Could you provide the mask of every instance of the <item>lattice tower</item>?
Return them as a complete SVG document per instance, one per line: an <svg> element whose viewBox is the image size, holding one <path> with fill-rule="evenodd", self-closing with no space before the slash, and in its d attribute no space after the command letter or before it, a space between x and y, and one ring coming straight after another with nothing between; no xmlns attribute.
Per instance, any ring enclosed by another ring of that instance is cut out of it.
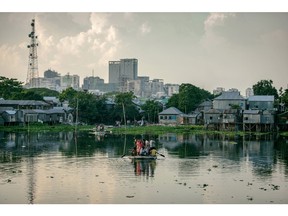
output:
<svg viewBox="0 0 288 216"><path fill-rule="evenodd" d="M29 56L28 71L27 75L26 84L29 84L30 87L38 87L38 80L37 78L39 77L38 66L37 45L38 46L36 33L35 30L35 19L32 19L31 25L32 29L31 33L28 35L30 39L30 44L26 47L29 48Z"/></svg>

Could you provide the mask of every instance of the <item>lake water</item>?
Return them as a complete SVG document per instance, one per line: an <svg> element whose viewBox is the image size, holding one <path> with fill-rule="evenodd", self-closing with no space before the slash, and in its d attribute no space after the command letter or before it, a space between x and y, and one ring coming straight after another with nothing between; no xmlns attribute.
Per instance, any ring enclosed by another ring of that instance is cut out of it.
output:
<svg viewBox="0 0 288 216"><path fill-rule="evenodd" d="M137 136L137 138L155 139L158 152L166 157L159 156L156 161L132 161L126 157L120 157L124 154L128 155L133 146L133 140L135 136L113 135L99 137L87 132L78 132L77 136L72 132L48 133L8 133L0 132L0 204L7 204L165 204L288 204L288 140L280 137L265 136L261 137L235 137L231 138L219 135L169 134L158 136Z"/></svg>

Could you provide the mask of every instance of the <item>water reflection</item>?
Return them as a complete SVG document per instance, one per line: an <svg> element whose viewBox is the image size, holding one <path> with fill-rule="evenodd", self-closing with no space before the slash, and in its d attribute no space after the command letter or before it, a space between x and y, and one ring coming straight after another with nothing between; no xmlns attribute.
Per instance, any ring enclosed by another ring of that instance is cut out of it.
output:
<svg viewBox="0 0 288 216"><path fill-rule="evenodd" d="M99 138L86 132L32 133L12 133L0 132L0 195L0 203L66 203L113 203L126 202L143 203L152 202L150 194L146 200L142 201L138 193L139 188L143 188L140 193L152 193L155 198L154 202L173 203L201 203L202 197L213 203L229 203L232 196L239 199L233 202L243 203L247 201L247 195L265 199L262 203L275 200L282 203L287 201L288 181L288 143L286 138L269 136L258 137L227 136L214 134L175 134L171 133L158 136L138 135L137 138L155 140L155 145L159 152L166 156L161 160L126 160L120 157L124 154L129 155L134 145L135 136L111 135ZM271 194L272 199L266 200L264 192L271 190L281 190L278 194ZM224 185L234 192L230 197L227 191L222 191ZM174 194L179 200L172 200L168 194ZM252 181L255 186L254 192L251 188ZM198 185L210 185L204 188ZM140 182L139 179L146 179ZM124 200L123 197L130 200Z"/></svg>
<svg viewBox="0 0 288 216"><path fill-rule="evenodd" d="M134 167L134 172L136 176L146 176L147 178L150 177L154 177L155 170L156 166L156 160L147 160L143 159L137 160L139 159L134 159L133 158L132 163Z"/></svg>
<svg viewBox="0 0 288 216"><path fill-rule="evenodd" d="M241 137L243 136L228 136L216 134L207 135L187 134L177 134L169 133L164 135L159 135L159 143L168 151L170 156L182 158L197 158L205 156L207 157L212 156L216 156L231 160L239 163L242 161L252 162L253 166L253 172L261 177L270 176L279 160L285 162L285 174L287 174L288 168L288 160L287 155L288 147L286 138L276 137L270 135Z"/></svg>

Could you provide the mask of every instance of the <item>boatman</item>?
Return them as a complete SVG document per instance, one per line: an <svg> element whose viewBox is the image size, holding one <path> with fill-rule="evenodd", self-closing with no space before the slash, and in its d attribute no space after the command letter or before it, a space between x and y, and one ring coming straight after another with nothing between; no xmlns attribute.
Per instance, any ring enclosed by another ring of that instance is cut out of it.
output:
<svg viewBox="0 0 288 216"><path fill-rule="evenodd" d="M150 155L155 157L157 153L157 150L154 148L153 147L150 151Z"/></svg>

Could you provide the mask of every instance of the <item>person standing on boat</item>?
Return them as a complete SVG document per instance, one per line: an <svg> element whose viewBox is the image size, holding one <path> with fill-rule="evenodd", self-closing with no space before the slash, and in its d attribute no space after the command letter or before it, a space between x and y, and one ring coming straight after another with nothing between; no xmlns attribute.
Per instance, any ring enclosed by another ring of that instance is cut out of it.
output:
<svg viewBox="0 0 288 216"><path fill-rule="evenodd" d="M136 149L137 155L140 155L140 152L143 147L143 144L142 139L141 141L140 139L136 141Z"/></svg>

